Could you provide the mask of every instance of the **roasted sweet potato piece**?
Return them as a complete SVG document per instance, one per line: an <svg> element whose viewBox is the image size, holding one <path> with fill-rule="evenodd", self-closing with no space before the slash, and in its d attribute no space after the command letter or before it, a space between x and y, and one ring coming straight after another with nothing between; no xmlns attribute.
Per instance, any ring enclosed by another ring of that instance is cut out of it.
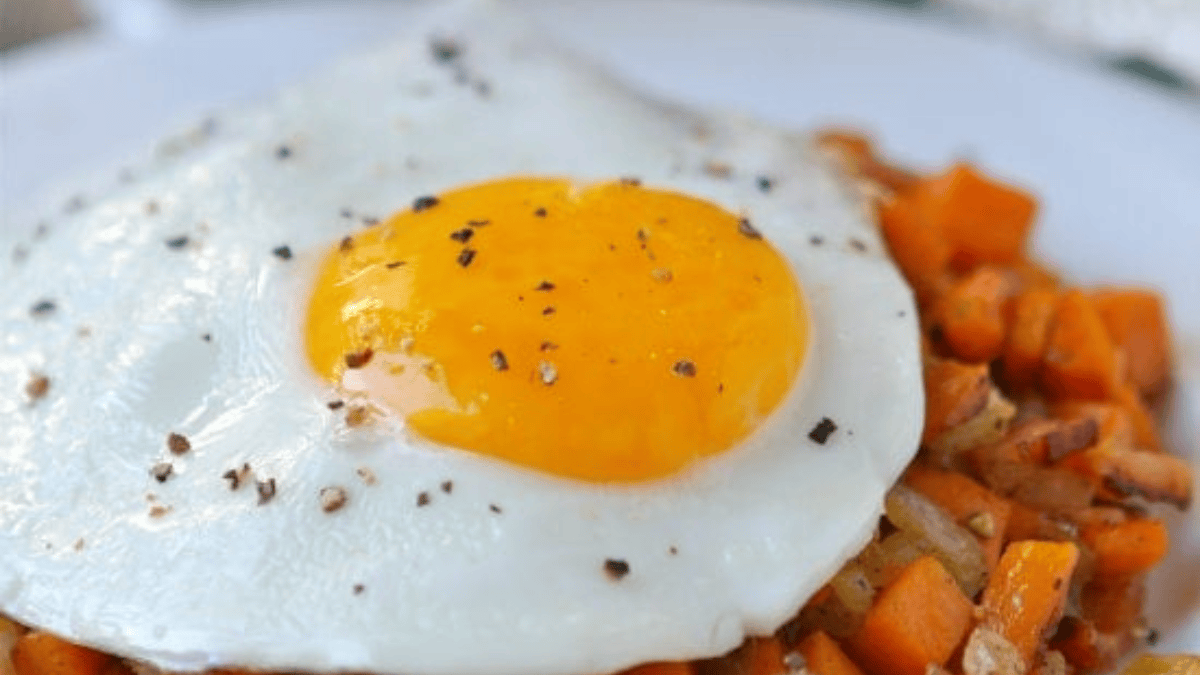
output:
<svg viewBox="0 0 1200 675"><path fill-rule="evenodd" d="M16 670L16 675L99 675L112 659L109 655L65 641L51 634L39 631L31 631L18 639L12 653L12 660Z"/></svg>
<svg viewBox="0 0 1200 675"><path fill-rule="evenodd" d="M970 365L957 360L928 357L926 361L924 372L926 399L926 419L922 442L929 443L948 430L965 422L979 413L986 407L991 386L986 364Z"/></svg>
<svg viewBox="0 0 1200 675"><path fill-rule="evenodd" d="M1128 378L1144 394L1157 393L1166 385L1171 369L1171 348L1168 336L1166 312L1160 295L1150 290L1105 288L1091 292L1091 298L1113 342L1124 352Z"/></svg>
<svg viewBox="0 0 1200 675"><path fill-rule="evenodd" d="M957 270L968 270L981 263L1013 264L1023 258L1028 233L1032 225L1037 203L1027 192L989 179L968 163L959 163L940 176L923 181L913 189L914 198L920 203L923 216L941 230L952 251L952 263Z"/></svg>
<svg viewBox="0 0 1200 675"><path fill-rule="evenodd" d="M804 657L806 669L814 675L863 675L862 671L851 661L838 644L827 634L822 631L816 631L808 636L797 645L797 651Z"/></svg>
<svg viewBox="0 0 1200 675"><path fill-rule="evenodd" d="M924 675L928 664L943 665L962 642L972 620L972 603L962 594L954 580L935 558L925 555L908 566L894 583L883 590L867 615L863 625L847 645L857 662L874 674Z"/></svg>
<svg viewBox="0 0 1200 675"><path fill-rule="evenodd" d="M1146 571L1158 563L1166 554L1169 539L1165 525L1161 520L1146 518L1136 518L1117 523L1094 523L1080 527L1080 537L1095 556L1094 570L1097 577L1125 578Z"/></svg>
<svg viewBox="0 0 1200 675"><path fill-rule="evenodd" d="M1051 288L1032 287L1025 290L1017 295L1010 304L1009 329L1003 351L1003 373L1006 384L1017 390L1025 390L1034 385L1040 369L1049 333L1050 324L1060 294L1058 290Z"/></svg>
<svg viewBox="0 0 1200 675"><path fill-rule="evenodd" d="M982 617L981 624L996 631L1017 647L1026 664L1031 664L1045 633L1052 628L1062 615L1071 578L1079 558L1079 552L1073 543L1063 542L1020 541L1010 544L1002 555L996 571L984 592L981 605Z"/></svg>
<svg viewBox="0 0 1200 675"><path fill-rule="evenodd" d="M950 248L939 230L921 217L918 204L910 198L897 196L883 202L879 207L879 221L883 235L893 259L912 288L920 305L926 306L950 284Z"/></svg>
<svg viewBox="0 0 1200 675"><path fill-rule="evenodd" d="M972 363L989 362L1001 355L1005 343L1006 329L1004 307L1016 284L1013 276L1003 269L993 266L981 266L952 284L939 299L934 310L934 321L940 329L944 341L956 358Z"/></svg>
<svg viewBox="0 0 1200 675"><path fill-rule="evenodd" d="M1088 400L1105 400L1114 397L1120 382L1120 374L1118 354L1098 313L1086 294L1078 290L1070 290L1060 298L1051 321L1041 372L1041 385L1053 395L1062 398L1076 398Z"/></svg>

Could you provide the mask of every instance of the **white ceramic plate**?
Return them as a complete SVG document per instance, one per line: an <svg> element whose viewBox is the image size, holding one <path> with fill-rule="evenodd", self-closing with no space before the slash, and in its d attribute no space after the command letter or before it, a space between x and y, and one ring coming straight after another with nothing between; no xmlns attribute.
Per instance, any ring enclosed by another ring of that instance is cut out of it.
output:
<svg viewBox="0 0 1200 675"><path fill-rule="evenodd" d="M1063 61L1008 36L949 25L931 16L857 6L776 0L523 0L552 30L644 88L691 103L743 110L791 126L845 123L877 133L888 153L920 166L936 168L956 157L967 157L1042 194L1044 207L1037 242L1042 252L1081 282L1134 281L1156 285L1169 294L1173 319L1190 344L1174 438L1195 448L1200 442L1200 231L1195 217L1200 173L1200 104L1076 62ZM201 17L159 39L127 44L88 38L29 50L6 60L0 98L0 227L29 228L57 201L95 188L157 139L212 112L267 93L333 57L401 31L415 4L365 0L357 3L264 4ZM1200 650L1200 509L1175 521L1176 549L1152 592L1152 618L1164 632L1163 650Z"/></svg>

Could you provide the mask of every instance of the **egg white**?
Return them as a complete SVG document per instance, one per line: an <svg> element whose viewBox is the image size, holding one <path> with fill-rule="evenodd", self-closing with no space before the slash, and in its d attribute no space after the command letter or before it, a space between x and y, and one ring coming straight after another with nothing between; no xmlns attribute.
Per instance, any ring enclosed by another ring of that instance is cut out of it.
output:
<svg viewBox="0 0 1200 675"><path fill-rule="evenodd" d="M345 670L433 675L539 675L610 672L643 661L710 657L780 625L871 535L886 491L915 450L924 411L913 301L865 213L819 159L808 138L731 115L687 111L653 102L554 46L499 4L482 2L432 15L400 42L335 66L261 107L218 118L206 141L53 228L24 261L4 269L0 355L0 450L0 612L83 643L175 670L234 665L266 669ZM736 450L665 481L639 486L597 486L550 478L423 442L392 419L352 428L326 404L336 396L304 362L301 331L307 293L323 250L368 219L385 217L417 197L486 178L525 173L592 180L636 175L649 186L695 194L749 217L794 267L811 307L814 334L802 381L768 422ZM257 480L275 479L276 495L261 506L254 484L232 491L223 474L246 463ZM429 37L452 38L463 52L449 64L432 58ZM324 511L318 494L330 485L345 489L349 501L333 513ZM46 397L31 402L22 385L36 372L51 377ZM825 416L839 427L823 445L806 435ZM187 435L193 449L177 457L165 445L170 431ZM603 570L607 559L627 561L630 574L615 580ZM158 462L171 462L174 474L160 484L149 473ZM52 297L55 311L33 318L28 308ZM286 262L271 252L283 244L296 255ZM189 241L176 249L164 242L185 235Z"/></svg>

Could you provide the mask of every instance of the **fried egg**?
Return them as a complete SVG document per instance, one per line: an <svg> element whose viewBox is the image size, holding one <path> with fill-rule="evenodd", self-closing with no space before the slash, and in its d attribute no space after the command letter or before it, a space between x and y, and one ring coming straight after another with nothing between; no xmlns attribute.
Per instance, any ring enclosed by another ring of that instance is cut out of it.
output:
<svg viewBox="0 0 1200 675"><path fill-rule="evenodd" d="M0 613L107 651L179 671L219 666L436 675L539 675L612 672L641 662L714 656L781 625L871 536L886 492L915 450L923 415L916 310L866 213L817 156L810 138L727 113L683 110L633 91L551 43L499 3L473 2L434 13L395 44L344 62L258 107L216 119L187 149L144 170L140 178L51 227L23 260L3 269L0 425Z"/></svg>

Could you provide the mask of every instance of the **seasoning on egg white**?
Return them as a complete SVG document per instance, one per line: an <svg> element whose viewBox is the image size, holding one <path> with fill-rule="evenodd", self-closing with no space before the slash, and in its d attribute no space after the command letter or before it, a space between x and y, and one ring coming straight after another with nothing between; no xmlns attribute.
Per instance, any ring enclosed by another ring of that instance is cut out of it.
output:
<svg viewBox="0 0 1200 675"><path fill-rule="evenodd" d="M743 218L739 220L738 227L738 232L749 239L758 240L762 240L762 235L753 225L748 218Z"/></svg>
<svg viewBox="0 0 1200 675"><path fill-rule="evenodd" d="M810 244L815 247L823 246L824 240L822 236L816 235L812 235L809 240Z"/></svg>
<svg viewBox="0 0 1200 675"><path fill-rule="evenodd" d="M242 467L235 469L231 469L225 472L221 477L228 482L230 491L237 491L251 476L253 472L248 463L243 463Z"/></svg>
<svg viewBox="0 0 1200 675"><path fill-rule="evenodd" d="M489 505L489 509L492 513L497 514L503 513L501 507L494 503Z"/></svg>
<svg viewBox="0 0 1200 675"><path fill-rule="evenodd" d="M609 558L605 560L603 568L608 577L614 581L618 581L622 579L630 573L630 566L628 562L622 559Z"/></svg>
<svg viewBox="0 0 1200 675"><path fill-rule="evenodd" d="M170 506L159 504L155 504L150 507L149 516L156 519L166 516L171 510Z"/></svg>
<svg viewBox="0 0 1200 675"><path fill-rule="evenodd" d="M773 182L768 176L758 176L756 179L756 184L760 192L766 193L770 192L773 186Z"/></svg>
<svg viewBox="0 0 1200 675"><path fill-rule="evenodd" d="M419 213L432 208L438 205L440 201L436 196L428 195L416 197L412 205L412 209L414 213Z"/></svg>
<svg viewBox="0 0 1200 675"><path fill-rule="evenodd" d="M339 245L339 250L342 252L347 252L351 251L354 247L354 240L352 236L345 236L341 241Z"/></svg>
<svg viewBox="0 0 1200 675"><path fill-rule="evenodd" d="M262 506L270 502L276 495L277 487L275 478L268 478L256 482L256 488L258 496L258 505Z"/></svg>
<svg viewBox="0 0 1200 675"><path fill-rule="evenodd" d="M356 473L365 485L371 486L376 484L377 478L374 472L370 469L366 467L359 467L356 471Z"/></svg>
<svg viewBox="0 0 1200 675"><path fill-rule="evenodd" d="M47 299L42 299L31 306L30 311L31 316L38 318L48 316L54 313L57 309L57 305L53 300Z"/></svg>
<svg viewBox="0 0 1200 675"><path fill-rule="evenodd" d="M867 251L867 245L861 240L857 238L850 238L849 243L850 247L857 252L864 253Z"/></svg>
<svg viewBox="0 0 1200 675"><path fill-rule="evenodd" d="M176 250L181 249L187 246L190 240L187 235L179 235L163 241L168 248Z"/></svg>
<svg viewBox="0 0 1200 675"><path fill-rule="evenodd" d="M453 40L441 38L435 38L430 41L430 50L434 60L440 63L448 63L457 59L461 55L462 50L459 44Z"/></svg>
<svg viewBox="0 0 1200 675"><path fill-rule="evenodd" d="M31 402L39 400L45 397L49 391L50 383L49 377L41 374L33 374L25 386L25 393Z"/></svg>
<svg viewBox="0 0 1200 675"><path fill-rule="evenodd" d="M275 154L277 159L281 160L285 160L291 157L293 153L292 149L286 145L280 145L276 150Z"/></svg>
<svg viewBox="0 0 1200 675"><path fill-rule="evenodd" d="M173 432L168 435L167 442L167 446L170 452L175 455L182 455L190 451L192 446L188 438L181 434Z"/></svg>
<svg viewBox="0 0 1200 675"><path fill-rule="evenodd" d="M345 404L343 400L338 399L338 400L329 401L326 405L329 410L334 411L341 409Z"/></svg>
<svg viewBox="0 0 1200 675"><path fill-rule="evenodd" d="M150 471L151 476L159 483L165 483L172 475L174 470L172 464L168 462L160 462L152 467Z"/></svg>
<svg viewBox="0 0 1200 675"><path fill-rule="evenodd" d="M345 506L348 500L348 494L346 490L339 486L328 486L320 490L319 495L319 499L323 510L327 513L336 512Z"/></svg>
<svg viewBox="0 0 1200 675"><path fill-rule="evenodd" d="M272 250L273 255L282 260L286 261L292 259L292 252L289 246L285 245L280 245Z"/></svg>
<svg viewBox="0 0 1200 675"><path fill-rule="evenodd" d="M361 426L369 420L369 411L367 406L358 405L349 407L344 419L347 425L353 427Z"/></svg>
<svg viewBox="0 0 1200 675"><path fill-rule="evenodd" d="M825 444L829 438L838 428L836 424L829 417L823 417L809 433L808 436L812 441L820 445Z"/></svg>
<svg viewBox="0 0 1200 675"><path fill-rule="evenodd" d="M447 480L441 483L440 487L443 493L447 494L451 494L454 486L453 481Z"/></svg>
<svg viewBox="0 0 1200 675"><path fill-rule="evenodd" d="M431 498L428 492L422 491L417 495L416 502L416 507L425 507L431 503Z"/></svg>

